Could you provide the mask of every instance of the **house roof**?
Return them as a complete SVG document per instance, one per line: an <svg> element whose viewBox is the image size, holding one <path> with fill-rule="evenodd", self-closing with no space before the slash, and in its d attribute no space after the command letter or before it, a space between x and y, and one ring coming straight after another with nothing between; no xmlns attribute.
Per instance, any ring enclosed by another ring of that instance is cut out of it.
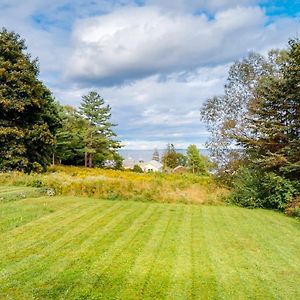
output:
<svg viewBox="0 0 300 300"><path fill-rule="evenodd" d="M123 167L126 168L133 168L135 164L135 161L131 158L127 158L129 159L125 159L123 162Z"/></svg>
<svg viewBox="0 0 300 300"><path fill-rule="evenodd" d="M162 168L163 166L160 162L153 160L152 160L146 164L149 164L153 166L158 169Z"/></svg>

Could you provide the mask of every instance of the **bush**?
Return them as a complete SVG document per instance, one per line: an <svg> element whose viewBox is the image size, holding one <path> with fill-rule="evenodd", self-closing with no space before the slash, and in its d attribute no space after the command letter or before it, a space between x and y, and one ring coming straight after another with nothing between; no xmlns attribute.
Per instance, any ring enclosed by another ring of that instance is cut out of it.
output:
<svg viewBox="0 0 300 300"><path fill-rule="evenodd" d="M285 213L286 215L300 218L300 197L296 197L293 201L288 204L285 209Z"/></svg>
<svg viewBox="0 0 300 300"><path fill-rule="evenodd" d="M253 169L243 168L237 172L233 180L232 187L232 192L230 197L230 201L240 206L256 208L254 207L277 209L282 210L292 201L296 194L296 189L294 186L292 181L274 173L263 173Z"/></svg>
<svg viewBox="0 0 300 300"><path fill-rule="evenodd" d="M143 173L143 169L138 165L137 164L135 165L134 166L132 170L133 172L142 173Z"/></svg>
<svg viewBox="0 0 300 300"><path fill-rule="evenodd" d="M293 184L290 180L280 176L273 173L266 173L262 179L263 179L261 183L262 187L262 192L261 197L262 207L279 209L282 210L291 202L296 194L296 190Z"/></svg>
<svg viewBox="0 0 300 300"><path fill-rule="evenodd" d="M229 199L232 203L245 207L252 207L250 208L260 207L259 198L260 200L260 174L254 170L246 168L241 168L236 174L233 179L232 184L232 192Z"/></svg>

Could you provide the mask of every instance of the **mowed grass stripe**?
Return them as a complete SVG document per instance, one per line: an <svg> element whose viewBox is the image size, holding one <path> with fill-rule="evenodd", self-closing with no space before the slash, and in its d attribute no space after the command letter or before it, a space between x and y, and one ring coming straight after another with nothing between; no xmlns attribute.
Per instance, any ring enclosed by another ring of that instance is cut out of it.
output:
<svg viewBox="0 0 300 300"><path fill-rule="evenodd" d="M86 203L82 201L78 201L67 207L54 212L50 213L41 217L42 218L32 220L31 222L27 223L20 227L14 228L7 232L0 234L0 251L2 245L5 247L9 247L9 245L14 245L21 237L25 240L30 239L34 239L35 235L40 235L40 231L46 231L49 229L53 228L53 224L55 224L65 219L70 215L71 216L77 217L76 215L78 211L80 211L82 207L86 207ZM18 203L14 203L15 206L18 207ZM21 247L24 245L20 245ZM1 256L1 250L0 253Z"/></svg>
<svg viewBox="0 0 300 300"><path fill-rule="evenodd" d="M170 217L166 226L161 234L161 241L155 258L152 262L152 265L146 278L142 291L142 299L161 299L166 297L169 289L170 281L173 268L175 264L175 260L174 253L176 253L177 235L181 222L180 222L183 215L183 206L177 206L177 205L173 207L171 206L165 208L170 210Z"/></svg>
<svg viewBox="0 0 300 300"><path fill-rule="evenodd" d="M0 241L0 264L5 265L0 283L0 299L178 299L300 299L300 256L298 251L300 244L300 223L278 214L260 210L249 210L233 207L211 207L190 205L88 200L79 198L56 197L46 202L35 200L14 202L27 206L43 203L48 207L55 207L57 211L11 231L14 246L6 256L4 244L12 245L7 241ZM71 209L65 216L55 217L56 213L79 203L78 208ZM9 232L0 236L10 239ZM30 230L36 231L31 239ZM51 223L52 216L56 222ZM43 218L47 224L43 226Z"/></svg>
<svg viewBox="0 0 300 300"><path fill-rule="evenodd" d="M252 243L256 243L256 251L252 251L252 256L248 249L252 249L249 247L246 248L247 256L245 259L245 263L252 264L253 268L246 270L250 273L254 272L254 277L260 279L261 284L260 291L261 300L265 297L267 288L272 294L274 299L276 299L278 294L286 296L284 297L300 298L300 291L295 293L294 286L299 282L300 274L300 248L299 250L300 244L299 234L293 229L289 236L294 236L293 241L289 247L290 251L286 251L286 246L291 242L289 241L281 242L282 236L285 236L286 228L281 230L279 229L274 230L273 226L268 221L268 219L262 219L260 215L254 215L247 224L241 224L239 228L241 230L237 234L236 239L242 234L242 235L251 239ZM241 219L245 217L244 210L238 214L238 216L236 211L231 215ZM265 229L257 232L253 229L255 225ZM280 281L281 285L278 285L278 281ZM242 244L243 240L239 239ZM273 236L272 240L269 236Z"/></svg>
<svg viewBox="0 0 300 300"><path fill-rule="evenodd" d="M40 250L46 247L66 232L64 231L71 226L76 226L80 220L85 217L88 211L93 211L97 205L104 206L103 202L99 204L95 203L87 205L83 203L78 202L74 207L58 214L47 216L26 224L15 230L12 230L13 234L13 238L9 239L11 231L1 236L0 242L3 237L3 243L0 244L0 263L7 261L17 261L31 254L39 253ZM18 244L18 251L15 251L15 245ZM5 241L8 240L8 243Z"/></svg>
<svg viewBox="0 0 300 300"><path fill-rule="evenodd" d="M172 211L170 209L166 209L164 205L158 205L159 210L158 211L159 217L156 222L153 222L153 229L146 244L141 250L136 258L134 263L124 279L124 286L122 291L117 295L116 294L116 299L142 299L144 291L143 289L149 279L160 249L162 242L163 234L168 226L171 216Z"/></svg>
<svg viewBox="0 0 300 300"><path fill-rule="evenodd" d="M52 214L52 218L57 211L61 211L66 208L72 205L84 205L82 199L80 201L64 197L63 201L56 201L57 198L47 197L41 197L29 198L21 200L17 202L10 202L2 203L0 202L0 239L6 240L8 239L4 236L1 237L5 232L12 231L8 234L10 239L14 233L18 231L15 229L46 216Z"/></svg>
<svg viewBox="0 0 300 300"><path fill-rule="evenodd" d="M97 206L103 208L104 210L108 209L112 209L110 205L105 203L94 203L94 205L90 205L81 210L80 213L73 215L66 219L64 219L52 226L56 227L50 235L44 234L43 230L39 230L40 236L36 237L37 241L36 242L32 241L28 243L27 248L23 248L18 252L9 251L6 257L1 257L2 263L6 261L11 266L0 272L0 281L3 276L9 276L10 272L21 272L28 264L32 264L35 260L39 260L52 251L58 251L62 247L66 245L70 239L72 239L74 234L79 234L85 230L85 227L80 226L80 222L85 222L85 220L90 220L93 216L98 215ZM14 263L10 263L12 260ZM45 227L41 226L42 229Z"/></svg>
<svg viewBox="0 0 300 300"><path fill-rule="evenodd" d="M232 224L227 224L223 218L223 207L205 207L202 212L203 222L205 225L205 233L207 249L212 265L214 273L216 277L218 298L233 299L244 299L246 293L249 286L242 279L235 260L235 253L236 249L233 249L232 244L236 242L233 238L232 231L236 230L236 226Z"/></svg>
<svg viewBox="0 0 300 300"><path fill-rule="evenodd" d="M239 275L240 279L241 292L245 295L255 295L255 299L274 299L275 295L269 288L269 287L260 275L259 266L260 244L255 241L242 226L244 218L238 210L238 209L227 208L218 212L220 215L222 222L222 227L224 231L224 241L226 252L228 252L231 258L232 263Z"/></svg>
<svg viewBox="0 0 300 300"><path fill-rule="evenodd" d="M192 243L192 229L191 225L192 221L192 206L185 206L183 209L184 211L181 222L176 239L177 240L176 245L175 260L175 264L172 271L167 298L168 299L175 299L173 300L182 299L190 299L192 291L193 286L193 282L194 262L192 259L193 244Z"/></svg>
<svg viewBox="0 0 300 300"><path fill-rule="evenodd" d="M74 282L75 277L70 275L80 276L81 272L74 272L74 267L76 271L82 266L86 268L91 259L96 258L96 256L88 256L88 251L95 249L96 244L95 243L101 234L96 231L103 227L106 231L106 235L110 233L114 226L118 226L118 223L127 222L131 219L136 219L138 211L131 205L125 202L117 202L113 203L107 202L110 206L110 211L107 210L105 214L98 211L98 216L87 222L82 226L83 234L74 236L71 232L71 242L66 241L66 245L57 251L53 251L49 249L49 254L44 254L44 258L36 262L26 273L21 274L22 278L17 279L25 281L31 279L30 283L27 288L28 291L33 290L34 297L40 296L38 297L44 298L44 292L49 295L56 295L55 297L66 291L66 285L70 288L71 284L70 279ZM34 274L39 274L39 277L33 277ZM48 285L52 288L47 289ZM84 259L88 257L88 261Z"/></svg>
<svg viewBox="0 0 300 300"><path fill-rule="evenodd" d="M206 208L193 206L190 210L191 220L190 224L191 240L190 246L191 250L192 282L192 286L190 292L190 299L214 299L219 298L217 280L213 264L210 257L210 250L206 247L208 246L205 228L210 225L206 224L203 219L203 212ZM211 224L211 226L215 226L215 224Z"/></svg>
<svg viewBox="0 0 300 300"><path fill-rule="evenodd" d="M72 292L67 294L69 299L75 299L83 297L87 294L94 295L92 294L104 295L108 299L110 298L109 293L112 291L114 295L121 286L128 269L133 263L136 251L139 251L139 247L134 243L143 243L143 239L139 235L146 235L148 231L152 228L152 220L159 218L159 214L156 213L156 205L144 204L143 211L140 211L138 217L134 220L126 225L115 240L110 242L105 249L102 248L97 258L86 272L82 276ZM115 285L115 289L110 291L105 289L106 286L110 289L112 284Z"/></svg>

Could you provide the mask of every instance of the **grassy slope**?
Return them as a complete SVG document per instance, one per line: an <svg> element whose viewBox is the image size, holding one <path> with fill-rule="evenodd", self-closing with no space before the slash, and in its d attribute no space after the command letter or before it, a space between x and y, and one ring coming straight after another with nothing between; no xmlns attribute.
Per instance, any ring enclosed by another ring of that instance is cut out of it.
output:
<svg viewBox="0 0 300 300"><path fill-rule="evenodd" d="M228 207L207 206L91 200L86 198L64 197L44 197L0 204L0 299L183 299L255 299L300 299L300 223L275 212ZM22 221L11 221L22 217Z"/></svg>

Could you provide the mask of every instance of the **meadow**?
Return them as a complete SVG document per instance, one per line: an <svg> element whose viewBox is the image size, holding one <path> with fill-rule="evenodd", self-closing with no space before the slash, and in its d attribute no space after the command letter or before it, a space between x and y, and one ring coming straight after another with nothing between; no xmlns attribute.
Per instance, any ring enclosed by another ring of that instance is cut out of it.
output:
<svg viewBox="0 0 300 300"><path fill-rule="evenodd" d="M113 200L129 200L174 203L222 204L225 196L229 191L216 185L211 176L200 176L189 174L138 173L127 171L123 171L95 168L56 166L50 167L47 173L39 174L33 173L29 175L20 172L0 173L0 184L6 185L36 187L45 189L51 194L73 196L85 196L89 197Z"/></svg>
<svg viewBox="0 0 300 300"><path fill-rule="evenodd" d="M229 206L201 205L177 203L165 203L132 201L106 200L90 197L38 195L37 190L30 187L1 186L0 198L0 299L179 299L300 299L300 222L276 212L258 209L252 210ZM10 199L5 197L10 191Z"/></svg>

